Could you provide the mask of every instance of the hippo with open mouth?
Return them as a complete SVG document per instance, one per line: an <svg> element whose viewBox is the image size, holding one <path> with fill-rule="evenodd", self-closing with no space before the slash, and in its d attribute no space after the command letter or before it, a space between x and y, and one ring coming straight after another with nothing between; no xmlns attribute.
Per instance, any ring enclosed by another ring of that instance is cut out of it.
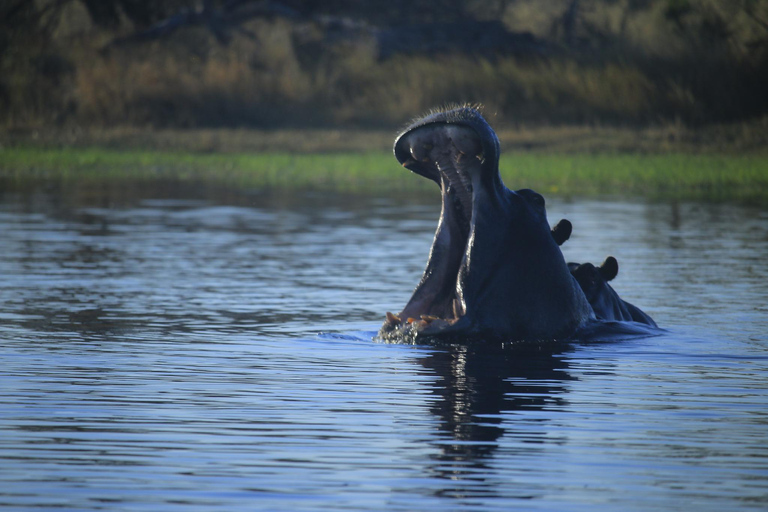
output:
<svg viewBox="0 0 768 512"><path fill-rule="evenodd" d="M544 197L530 189L511 191L504 186L498 171L500 147L496 134L477 110L469 106L435 112L410 125L395 141L394 155L404 167L437 183L441 188L442 210L425 271L411 298L399 314L388 313L379 333L381 339L389 341L414 341L425 338L448 339L548 340L571 338L582 327L595 320L594 312L568 267L558 246L570 231L564 237L561 229L551 230L546 217Z"/></svg>

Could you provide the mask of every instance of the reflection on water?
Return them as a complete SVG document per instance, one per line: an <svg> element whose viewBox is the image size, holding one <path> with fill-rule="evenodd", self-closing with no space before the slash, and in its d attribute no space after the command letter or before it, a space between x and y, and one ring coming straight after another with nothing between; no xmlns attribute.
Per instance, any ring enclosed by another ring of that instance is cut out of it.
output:
<svg viewBox="0 0 768 512"><path fill-rule="evenodd" d="M562 353L564 346L548 347L535 344L512 347L485 346L450 346L422 357L418 362L438 377L433 393L439 398L430 409L438 420L441 434L434 443L441 450L431 471L436 475L451 482L440 494L444 496L463 497L498 496L498 489L487 484L486 479L502 436L507 435L516 437L526 445L513 450L531 456L537 451L537 446L547 442L546 429L534 424L525 426L505 424L503 413L537 411L564 405L565 381L571 380ZM523 495L532 491L523 489Z"/></svg>
<svg viewBox="0 0 768 512"><path fill-rule="evenodd" d="M407 300L423 269L439 209L436 197L369 198L310 194L276 196L186 185L184 189L129 184L111 189L0 188L0 356L3 362L0 386L0 507L79 510L341 510L764 510L768 503L768 314L768 209L721 204L651 204L640 202L548 199L550 219L570 218L575 234L564 247L567 260L598 262L612 253L622 266L614 286L622 296L643 308L671 332L657 337L619 342L563 345L413 347L377 344L370 339L386 310L396 310Z"/></svg>

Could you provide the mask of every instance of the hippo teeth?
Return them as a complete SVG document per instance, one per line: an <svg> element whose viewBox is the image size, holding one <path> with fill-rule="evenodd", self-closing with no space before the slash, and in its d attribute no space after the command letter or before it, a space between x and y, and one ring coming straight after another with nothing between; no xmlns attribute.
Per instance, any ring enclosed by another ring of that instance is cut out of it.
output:
<svg viewBox="0 0 768 512"><path fill-rule="evenodd" d="M469 232L469 225L472 212L472 199L473 191L471 179L463 170L459 156L455 156L449 153L445 153L438 156L435 160L435 165L442 177L442 185L444 194L452 196L455 204L456 212L462 228L465 234Z"/></svg>
<svg viewBox="0 0 768 512"><path fill-rule="evenodd" d="M464 308L463 308L461 303L458 298L454 298L454 299L452 303L452 311L455 318L459 318L464 315Z"/></svg>
<svg viewBox="0 0 768 512"><path fill-rule="evenodd" d="M397 315L390 312L386 312L386 324L392 327L394 327L405 324L408 325L412 324L420 328L425 327L433 323L448 324L453 324L463 315L459 314L456 314L460 307L457 299L454 299L454 304L453 308L454 314L454 318L441 318L437 316L425 314L419 315L419 319L409 317L404 321Z"/></svg>
<svg viewBox="0 0 768 512"><path fill-rule="evenodd" d="M396 325L402 323L402 320L396 315L390 312L386 312L386 320L387 324L392 325Z"/></svg>

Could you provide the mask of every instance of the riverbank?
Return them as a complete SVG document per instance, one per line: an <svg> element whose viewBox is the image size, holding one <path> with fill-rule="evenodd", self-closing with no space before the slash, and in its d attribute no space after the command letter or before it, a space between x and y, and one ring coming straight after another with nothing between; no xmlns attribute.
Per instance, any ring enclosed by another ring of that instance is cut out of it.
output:
<svg viewBox="0 0 768 512"><path fill-rule="evenodd" d="M389 151L375 149L359 152L296 153L280 152L230 153L200 153L185 151L134 151L99 148L71 148L12 147L0 150L0 179L19 185L48 181L76 184L164 182L197 183L242 189L272 189L287 190L310 189L357 193L414 192L431 190L434 186L426 180L416 178L399 168ZM552 153L533 150L525 151L512 149L503 155L500 166L503 179L511 188L533 188L545 194L565 196L640 196L650 198L688 200L698 199L764 203L768 198L768 154L692 154L679 152L647 153L596 152L592 153Z"/></svg>

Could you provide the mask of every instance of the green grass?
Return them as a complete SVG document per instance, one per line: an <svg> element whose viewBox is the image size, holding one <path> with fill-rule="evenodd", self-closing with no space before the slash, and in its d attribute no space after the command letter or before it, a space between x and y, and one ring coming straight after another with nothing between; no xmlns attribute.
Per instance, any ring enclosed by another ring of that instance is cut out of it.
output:
<svg viewBox="0 0 768 512"><path fill-rule="evenodd" d="M526 186L547 194L640 196L685 199L700 199L758 201L768 200L768 157L759 155L655 154L593 154L547 155L526 153L508 155L502 159L501 171L506 183L513 188Z"/></svg>
<svg viewBox="0 0 768 512"><path fill-rule="evenodd" d="M430 190L435 186L401 169L389 152L307 154L273 153L239 154L200 154L185 152L150 152L95 149L48 149L13 148L0 151L0 178L18 183L30 183L40 180L54 180L76 183L169 180L209 183L213 185L243 188L316 189L360 193L377 193ZM656 198L732 200L756 202L768 202L768 155L655 154L547 154L532 152L507 152L501 161L501 174L509 188L531 188L547 195L612 196L642 196Z"/></svg>

